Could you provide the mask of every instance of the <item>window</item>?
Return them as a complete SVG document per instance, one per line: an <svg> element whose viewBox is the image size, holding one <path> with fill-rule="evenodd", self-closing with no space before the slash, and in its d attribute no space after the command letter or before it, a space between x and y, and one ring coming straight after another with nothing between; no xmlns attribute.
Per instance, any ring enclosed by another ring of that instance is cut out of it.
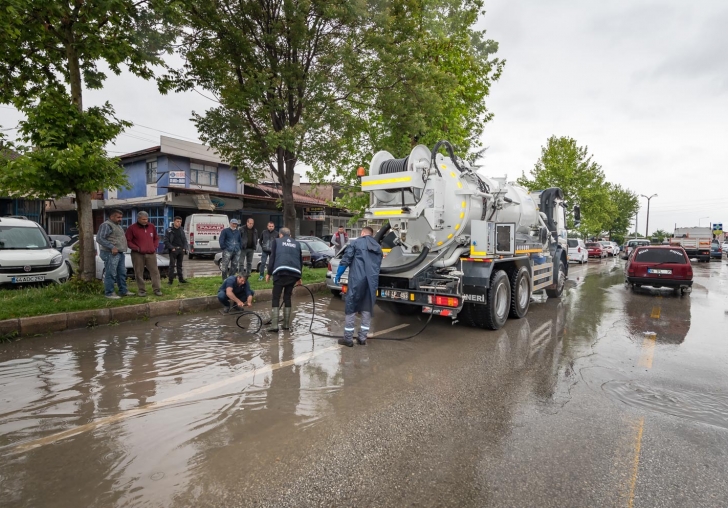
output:
<svg viewBox="0 0 728 508"><path fill-rule="evenodd" d="M0 226L0 250L10 249L21 250L36 250L50 248L44 234L40 228L36 227Z"/></svg>
<svg viewBox="0 0 728 508"><path fill-rule="evenodd" d="M149 223L154 225L157 230L157 234L162 237L165 233L166 221L166 217L164 213L164 207L154 207L146 210L149 215Z"/></svg>
<svg viewBox="0 0 728 508"><path fill-rule="evenodd" d="M205 165L197 163L190 163L190 183L195 185L217 187L218 183L217 184L218 168L215 166Z"/></svg>
<svg viewBox="0 0 728 508"><path fill-rule="evenodd" d="M146 184L156 184L158 176L157 173L157 160L147 161L146 166Z"/></svg>
<svg viewBox="0 0 728 508"><path fill-rule="evenodd" d="M579 247L579 241L576 239L568 239L568 246L572 248L575 248Z"/></svg>
<svg viewBox="0 0 728 508"><path fill-rule="evenodd" d="M661 248L643 248L636 251L635 261L640 262L681 264L685 264L688 262L682 250Z"/></svg>

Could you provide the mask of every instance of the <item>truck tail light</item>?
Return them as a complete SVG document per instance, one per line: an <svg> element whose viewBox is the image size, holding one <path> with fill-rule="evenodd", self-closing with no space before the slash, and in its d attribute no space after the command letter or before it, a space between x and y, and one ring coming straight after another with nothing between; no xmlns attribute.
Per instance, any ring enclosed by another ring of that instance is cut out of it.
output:
<svg viewBox="0 0 728 508"><path fill-rule="evenodd" d="M460 302L458 298L454 297L449 297L437 295L433 297L428 297L429 303L433 303L438 306L454 307L458 307Z"/></svg>

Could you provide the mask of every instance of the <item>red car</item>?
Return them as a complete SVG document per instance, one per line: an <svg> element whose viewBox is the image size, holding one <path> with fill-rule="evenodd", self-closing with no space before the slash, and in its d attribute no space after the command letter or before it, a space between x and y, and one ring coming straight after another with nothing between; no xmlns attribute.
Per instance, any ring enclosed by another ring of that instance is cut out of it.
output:
<svg viewBox="0 0 728 508"><path fill-rule="evenodd" d="M599 243L594 242L590 242L585 244L588 251L588 257L592 257L605 258L607 257L607 252L605 248Z"/></svg>
<svg viewBox="0 0 728 508"><path fill-rule="evenodd" d="M667 287L672 288L675 292L679 291L683 294L691 289L693 282L693 270L685 250L679 246L651 246L637 246L625 266L626 282L632 285L633 289L643 286L650 286L656 288Z"/></svg>

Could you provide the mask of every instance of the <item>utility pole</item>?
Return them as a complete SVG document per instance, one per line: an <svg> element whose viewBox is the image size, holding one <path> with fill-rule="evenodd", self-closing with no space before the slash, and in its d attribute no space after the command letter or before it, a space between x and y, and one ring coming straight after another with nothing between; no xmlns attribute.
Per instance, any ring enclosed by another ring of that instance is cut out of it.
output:
<svg viewBox="0 0 728 508"><path fill-rule="evenodd" d="M649 197L645 195L639 195L642 197L646 198L648 202L647 212L646 227L646 233L644 237L649 238L649 231L648 233L649 227L649 219L650 201L653 197L657 197L659 195L655 194L654 194L650 196Z"/></svg>

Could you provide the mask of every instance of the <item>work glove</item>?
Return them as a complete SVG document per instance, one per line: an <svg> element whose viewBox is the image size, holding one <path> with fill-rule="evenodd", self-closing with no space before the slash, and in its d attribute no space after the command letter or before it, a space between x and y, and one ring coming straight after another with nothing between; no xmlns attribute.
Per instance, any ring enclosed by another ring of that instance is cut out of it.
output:
<svg viewBox="0 0 728 508"><path fill-rule="evenodd" d="M337 270L337 271L336 275L334 279L334 283L338 285L340 283L340 279L346 269L346 267L340 264Z"/></svg>

